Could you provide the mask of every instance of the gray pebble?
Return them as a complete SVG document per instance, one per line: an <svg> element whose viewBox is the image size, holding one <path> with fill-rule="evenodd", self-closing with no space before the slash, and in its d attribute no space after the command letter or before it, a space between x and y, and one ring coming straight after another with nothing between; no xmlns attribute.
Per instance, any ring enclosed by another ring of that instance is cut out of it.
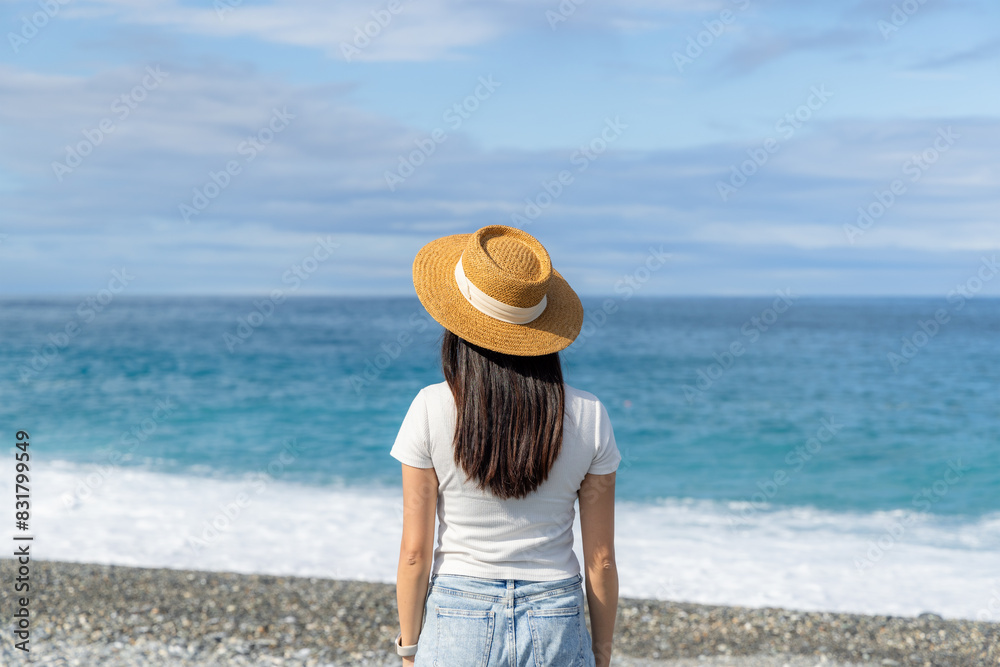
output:
<svg viewBox="0 0 1000 667"><path fill-rule="evenodd" d="M11 618L5 618L0 651L0 665L143 667L156 665L213 667L259 665L296 667L401 666L401 661L389 651L397 628L395 586L388 584L296 577L207 572L46 561L32 561L32 650L29 659L11 646ZM624 598L620 599L613 665L624 667L892 667L997 667L1000 663L1000 623L946 620L930 613L911 618L732 607ZM13 609L12 586L0 585L0 609ZM0 558L0 581L13 580L14 562Z"/></svg>

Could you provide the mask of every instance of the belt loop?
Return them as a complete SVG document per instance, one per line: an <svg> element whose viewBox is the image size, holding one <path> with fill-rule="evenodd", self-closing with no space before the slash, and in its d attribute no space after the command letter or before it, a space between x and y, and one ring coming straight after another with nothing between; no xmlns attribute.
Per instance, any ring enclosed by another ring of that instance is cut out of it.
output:
<svg viewBox="0 0 1000 667"><path fill-rule="evenodd" d="M509 590L514 588L515 580L511 579L507 579L507 589Z"/></svg>

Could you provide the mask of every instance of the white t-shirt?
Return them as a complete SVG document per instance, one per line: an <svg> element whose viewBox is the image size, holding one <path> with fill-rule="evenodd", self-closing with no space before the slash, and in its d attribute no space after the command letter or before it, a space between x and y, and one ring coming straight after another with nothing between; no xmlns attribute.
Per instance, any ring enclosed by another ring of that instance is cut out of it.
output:
<svg viewBox="0 0 1000 667"><path fill-rule="evenodd" d="M547 479L534 491L523 498L501 499L475 486L475 478L465 482L465 472L454 463L452 446L457 412L454 400L446 381L423 388L412 401L389 454L404 464L419 468L434 468L439 482L437 508L439 524L432 574L456 574L494 579L555 580L573 576L581 571L573 546L574 503L585 473L607 474L617 470L621 458L606 409L593 394L565 385L563 444Z"/></svg>

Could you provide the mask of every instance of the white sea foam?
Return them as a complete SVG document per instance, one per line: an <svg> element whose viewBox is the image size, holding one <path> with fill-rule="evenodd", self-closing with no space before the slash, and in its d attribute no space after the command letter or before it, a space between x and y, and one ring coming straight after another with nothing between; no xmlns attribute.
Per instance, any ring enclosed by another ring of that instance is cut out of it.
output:
<svg viewBox="0 0 1000 667"><path fill-rule="evenodd" d="M706 501L672 500L650 505L620 502L616 512L616 550L622 596L744 606L909 615L932 611L945 617L1000 621L1000 514L967 521L904 512L838 513L805 508L743 512L744 507ZM204 570L295 575L394 582L401 526L401 491L397 488L316 488L270 479L226 480L35 459L31 473L33 556L41 559ZM0 464L0 496L12 499L14 474L10 463ZM576 519L576 557L582 558Z"/></svg>

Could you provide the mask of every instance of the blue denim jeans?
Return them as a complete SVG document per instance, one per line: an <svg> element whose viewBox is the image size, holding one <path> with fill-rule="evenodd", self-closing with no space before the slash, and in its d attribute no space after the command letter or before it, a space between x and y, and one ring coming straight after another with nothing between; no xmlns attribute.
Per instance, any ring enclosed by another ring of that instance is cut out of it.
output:
<svg viewBox="0 0 1000 667"><path fill-rule="evenodd" d="M457 575L440 574L431 576L414 667L596 667L584 612L584 596L581 575L554 581L488 579Z"/></svg>

